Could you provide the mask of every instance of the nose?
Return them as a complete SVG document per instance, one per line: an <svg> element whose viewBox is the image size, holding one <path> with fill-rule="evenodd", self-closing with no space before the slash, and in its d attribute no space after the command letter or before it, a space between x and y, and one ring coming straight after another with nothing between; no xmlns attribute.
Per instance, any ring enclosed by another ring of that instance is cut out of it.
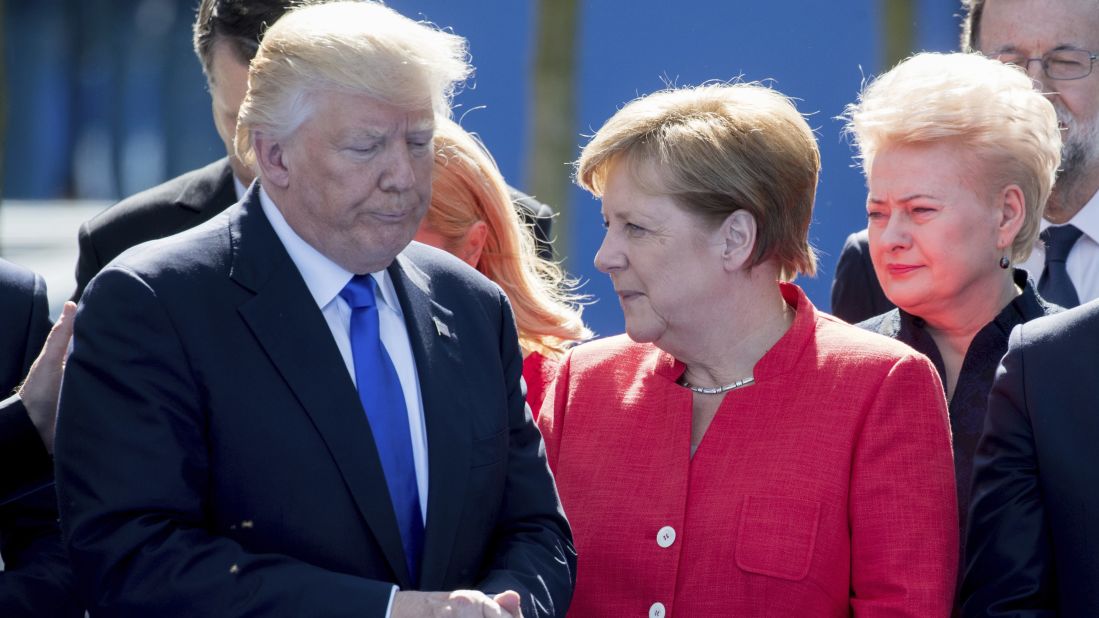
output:
<svg viewBox="0 0 1099 618"><path fill-rule="evenodd" d="M595 255L594 264L599 271L608 274L625 268L627 262L623 253L614 239L611 230L607 230L600 246Z"/></svg>
<svg viewBox="0 0 1099 618"><path fill-rule="evenodd" d="M880 242L886 251L893 251L908 248L911 243L911 237L909 227L908 217L901 213L895 213L888 218L884 227L878 237L878 242Z"/></svg>
<svg viewBox="0 0 1099 618"><path fill-rule="evenodd" d="M385 167L379 179L380 185L383 190L400 192L412 189L416 183L416 170L408 144L401 143L390 148L385 163Z"/></svg>

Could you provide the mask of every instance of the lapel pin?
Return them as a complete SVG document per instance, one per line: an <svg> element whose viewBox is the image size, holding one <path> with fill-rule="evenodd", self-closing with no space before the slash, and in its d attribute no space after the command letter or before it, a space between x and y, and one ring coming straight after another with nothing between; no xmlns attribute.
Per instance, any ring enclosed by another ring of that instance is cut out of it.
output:
<svg viewBox="0 0 1099 618"><path fill-rule="evenodd" d="M450 338L451 334L448 326L437 317L433 316L433 320L435 324L439 336Z"/></svg>

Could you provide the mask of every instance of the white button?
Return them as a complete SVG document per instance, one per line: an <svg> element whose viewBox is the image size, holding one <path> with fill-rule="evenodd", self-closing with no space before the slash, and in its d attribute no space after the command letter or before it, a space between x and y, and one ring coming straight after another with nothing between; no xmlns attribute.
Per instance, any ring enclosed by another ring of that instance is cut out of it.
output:
<svg viewBox="0 0 1099 618"><path fill-rule="evenodd" d="M649 618L666 618L666 613L665 607L661 602L657 602L652 604L649 610Z"/></svg>
<svg viewBox="0 0 1099 618"><path fill-rule="evenodd" d="M676 531L670 526L664 526L658 531L656 539L658 544L661 548L666 548L671 546L674 542L676 538Z"/></svg>

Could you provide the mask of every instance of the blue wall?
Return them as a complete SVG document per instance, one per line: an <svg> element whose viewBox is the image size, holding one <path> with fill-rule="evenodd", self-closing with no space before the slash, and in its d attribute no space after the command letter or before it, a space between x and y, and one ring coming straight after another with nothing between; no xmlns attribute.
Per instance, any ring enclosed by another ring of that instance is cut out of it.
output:
<svg viewBox="0 0 1099 618"><path fill-rule="evenodd" d="M189 28L194 2L157 0L43 0L35 3L6 2L5 45L9 100L4 189L6 197L120 197L218 157L222 149L212 128L201 72L190 48ZM819 307L826 310L834 262L846 234L864 226L864 186L836 117L853 100L864 78L880 72L880 0L758 2L700 1L686 2L581 0L576 96L578 115L575 131L577 149L622 103L670 84L688 85L710 80L771 80L777 89L794 98L817 132L824 163L810 239L822 254L818 277L799 281ZM535 0L390 0L389 5L409 16L430 20L468 38L477 76L458 97L455 114L466 128L479 133L492 151L508 181L524 188L536 18ZM607 277L594 270L592 260L601 238L597 202L576 188L569 203L552 205L572 212L571 242L565 266L587 282L584 290L596 298L584 315L599 334L621 332L622 318ZM957 45L959 0L912 0L917 49L951 50ZM563 160L562 178L571 171Z"/></svg>

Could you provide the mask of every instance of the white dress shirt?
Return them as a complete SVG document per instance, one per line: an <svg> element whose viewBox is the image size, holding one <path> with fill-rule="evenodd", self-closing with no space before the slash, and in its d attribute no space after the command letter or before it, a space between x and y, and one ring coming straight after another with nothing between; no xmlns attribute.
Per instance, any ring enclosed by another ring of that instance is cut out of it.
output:
<svg viewBox="0 0 1099 618"><path fill-rule="evenodd" d="M1066 271L1075 286L1081 305L1099 297L1099 193L1096 193L1074 217L1066 223L1076 226L1082 233L1069 252L1066 264ZM1045 258L1044 244L1039 237L1035 242L1031 256L1019 266L1027 270L1037 284L1044 270ZM1047 220L1043 219L1040 224L1040 229L1044 230L1051 225Z"/></svg>

